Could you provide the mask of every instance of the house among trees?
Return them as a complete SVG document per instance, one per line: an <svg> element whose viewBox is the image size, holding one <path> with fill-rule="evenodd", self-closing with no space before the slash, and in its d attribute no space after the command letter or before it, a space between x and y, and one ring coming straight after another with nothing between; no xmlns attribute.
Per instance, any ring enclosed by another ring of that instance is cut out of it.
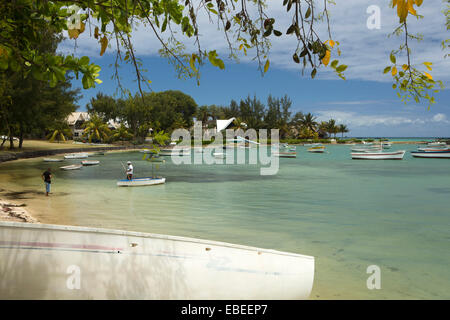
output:
<svg viewBox="0 0 450 320"><path fill-rule="evenodd" d="M74 139L79 138L83 135L84 128L84 124L90 119L90 116L88 112L72 112L67 118L67 122L72 132L73 137ZM107 124L108 124L109 129L114 130L112 129L117 129L120 127L120 123L117 122L113 120L109 120Z"/></svg>

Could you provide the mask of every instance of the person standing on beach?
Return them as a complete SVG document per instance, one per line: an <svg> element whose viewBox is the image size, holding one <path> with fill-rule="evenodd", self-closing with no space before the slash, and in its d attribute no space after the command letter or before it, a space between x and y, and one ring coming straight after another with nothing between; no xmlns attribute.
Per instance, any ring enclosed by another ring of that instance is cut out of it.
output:
<svg viewBox="0 0 450 320"><path fill-rule="evenodd" d="M45 183L46 189L46 196L48 196L50 192L51 180L52 176L51 172L51 168L48 168L42 175L42 177Z"/></svg>
<svg viewBox="0 0 450 320"><path fill-rule="evenodd" d="M133 174L133 167L130 161L128 161L127 164L128 165L126 173L127 173L127 180L132 180Z"/></svg>

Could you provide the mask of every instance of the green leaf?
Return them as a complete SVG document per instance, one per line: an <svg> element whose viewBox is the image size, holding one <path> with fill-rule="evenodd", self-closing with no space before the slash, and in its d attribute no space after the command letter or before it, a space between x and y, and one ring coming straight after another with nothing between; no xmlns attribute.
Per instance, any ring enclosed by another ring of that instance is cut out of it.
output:
<svg viewBox="0 0 450 320"><path fill-rule="evenodd" d="M337 73L338 72L342 72L346 70L347 69L347 65L340 65L340 66L336 68Z"/></svg>
<svg viewBox="0 0 450 320"><path fill-rule="evenodd" d="M392 53L391 52L390 58L391 62L395 64L396 62L396 58L394 54Z"/></svg>
<svg viewBox="0 0 450 320"><path fill-rule="evenodd" d="M317 71L317 70L318 69L314 68L311 73L311 77L314 79L316 75Z"/></svg>
<svg viewBox="0 0 450 320"><path fill-rule="evenodd" d="M389 66L385 68L383 72L384 74L388 73L391 69L391 67Z"/></svg>

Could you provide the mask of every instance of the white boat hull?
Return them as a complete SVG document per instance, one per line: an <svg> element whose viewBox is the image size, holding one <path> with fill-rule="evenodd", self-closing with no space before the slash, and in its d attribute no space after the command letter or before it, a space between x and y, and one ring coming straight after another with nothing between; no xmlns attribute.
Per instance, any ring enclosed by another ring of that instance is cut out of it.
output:
<svg viewBox="0 0 450 320"><path fill-rule="evenodd" d="M82 153L78 154L69 154L64 156L65 159L79 159L88 158L88 154L86 153Z"/></svg>
<svg viewBox="0 0 450 320"><path fill-rule="evenodd" d="M0 222L0 299L206 299L305 299L309 297L313 285L314 269L314 257L198 239L93 228L7 222Z"/></svg>
<svg viewBox="0 0 450 320"><path fill-rule="evenodd" d="M402 150L403 151L391 152L375 152L351 153L351 155L352 159L367 160L402 160L406 151Z"/></svg>
<svg viewBox="0 0 450 320"><path fill-rule="evenodd" d="M286 153L280 152L274 152L274 154L273 155L277 157L284 158L296 158L296 152L284 152Z"/></svg>
<svg viewBox="0 0 450 320"><path fill-rule="evenodd" d="M147 186L160 184L164 184L166 179L164 178L134 178L136 179L129 180L123 179L125 180L120 180L117 182L117 186L127 187L140 186Z"/></svg>
<svg viewBox="0 0 450 320"><path fill-rule="evenodd" d="M76 170L81 169L82 165L71 165L67 166L59 167L63 170L67 170L65 171L72 170Z"/></svg>
<svg viewBox="0 0 450 320"><path fill-rule="evenodd" d="M436 152L427 151L423 152L411 152L411 154L413 157L422 158L450 158L450 153L449 151L445 152Z"/></svg>
<svg viewBox="0 0 450 320"><path fill-rule="evenodd" d="M92 160L84 160L86 161L81 161L81 164L84 166L88 166L97 165L101 162L100 161Z"/></svg>
<svg viewBox="0 0 450 320"><path fill-rule="evenodd" d="M61 162L64 160L62 159L58 159L48 158L44 158L43 161L46 162Z"/></svg>

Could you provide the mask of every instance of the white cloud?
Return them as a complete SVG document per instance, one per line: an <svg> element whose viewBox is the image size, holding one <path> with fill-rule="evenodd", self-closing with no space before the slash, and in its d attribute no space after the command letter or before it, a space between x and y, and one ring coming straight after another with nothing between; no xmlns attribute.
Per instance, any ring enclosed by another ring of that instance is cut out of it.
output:
<svg viewBox="0 0 450 320"><path fill-rule="evenodd" d="M342 56L338 59L349 66L346 72L347 79L382 81L391 81L391 77L382 74L382 70L389 64L389 55L390 51L399 47L403 39L396 37L386 37L399 25L395 10L389 7L386 0L337 0L337 5L330 8L333 38L341 43ZM448 71L450 67L450 59L443 59L444 54L440 46L441 41L447 38L445 27L445 18L441 11L445 4L440 1L424 1L418 12L424 16L423 20L417 21L409 16L409 32L423 34L425 40L418 44L411 40L413 64L419 64L425 61L433 62L433 76L437 79L450 80ZM270 58L272 68L279 68L298 71L300 66L292 62L292 55L296 47L295 37L282 37L272 39L272 46ZM229 52L223 33L218 31L216 23L211 23L203 13L198 19L201 30L202 49L211 50L216 49L222 57L227 56ZM139 56L155 56L161 46L149 28L144 26L139 26L133 34L132 40ZM268 1L268 11L270 15L276 19L276 29L285 32L291 22L291 18L286 13L285 7L281 6L280 1ZM77 41L77 53L98 56L100 47L96 40L89 36L89 29ZM381 9L381 30L367 30L366 21L369 16L365 11L369 5L379 5ZM318 75L318 79L338 79L329 69L322 69ZM73 41L66 41L59 47L63 52L73 52ZM194 40L181 37L190 49L195 50ZM324 25L319 28L321 35L325 40L327 32ZM250 57L241 57L242 62L250 62ZM174 26L174 30L178 30L180 26ZM403 64L404 58L397 61ZM112 53L110 48L107 53ZM112 43L113 49L116 43Z"/></svg>
<svg viewBox="0 0 450 320"><path fill-rule="evenodd" d="M439 114L434 115L432 119L432 121L437 122L450 123L450 121L448 121L446 115L442 113L437 113Z"/></svg>

